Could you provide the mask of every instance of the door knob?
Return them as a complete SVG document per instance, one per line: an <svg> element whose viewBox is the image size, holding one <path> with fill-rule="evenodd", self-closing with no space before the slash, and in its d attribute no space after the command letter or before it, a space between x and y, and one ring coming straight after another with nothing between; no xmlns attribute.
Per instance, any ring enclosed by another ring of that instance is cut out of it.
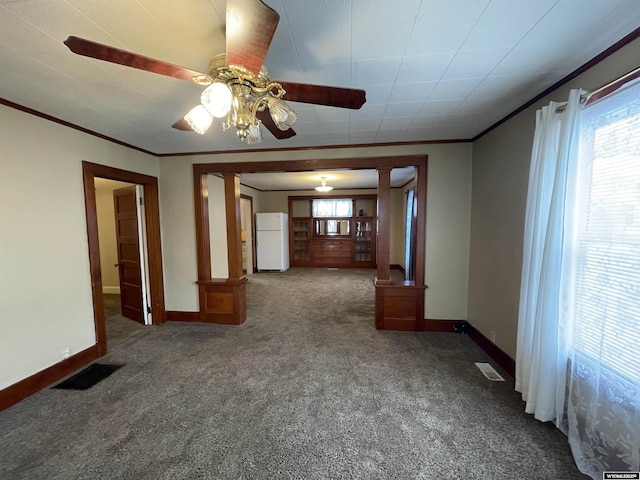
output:
<svg viewBox="0 0 640 480"><path fill-rule="evenodd" d="M116 268L120 266L120 265L121 264L118 263L114 264L114 268L115 266Z"/></svg>

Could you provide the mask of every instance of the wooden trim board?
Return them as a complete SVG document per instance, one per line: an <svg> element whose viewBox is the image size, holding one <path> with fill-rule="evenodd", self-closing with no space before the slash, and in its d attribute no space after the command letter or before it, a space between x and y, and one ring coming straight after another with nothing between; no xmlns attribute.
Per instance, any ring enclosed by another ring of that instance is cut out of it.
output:
<svg viewBox="0 0 640 480"><path fill-rule="evenodd" d="M442 332L455 333L455 326L462 324L467 325L467 322L464 320L454 320L432 319L425 319L423 325L423 331L436 332Z"/></svg>
<svg viewBox="0 0 640 480"><path fill-rule="evenodd" d="M466 320L425 319L423 325L423 331L456 333L456 327L460 328L486 353L507 373L512 377L515 377L515 361L505 352L487 338L477 329Z"/></svg>
<svg viewBox="0 0 640 480"><path fill-rule="evenodd" d="M468 336L497 363L501 367L511 376L515 378L515 360L513 359L505 352L492 342L473 326L467 322L468 328Z"/></svg>
<svg viewBox="0 0 640 480"><path fill-rule="evenodd" d="M143 185L144 189L145 217L147 236L147 245L149 265L149 285L153 324L162 324L165 320L165 310L161 239L159 211L158 179L155 177L83 161L82 165L88 245L94 316L98 353L98 357L107 353L107 346L100 258L98 236L98 227L95 188L95 177L102 178Z"/></svg>
<svg viewBox="0 0 640 480"><path fill-rule="evenodd" d="M238 285L234 292L234 303L237 307L237 314L231 321L227 311L225 315L206 312L209 299L221 304L229 305L229 292L212 292L224 288L218 283L212 283L210 250L208 196L208 175L223 175L225 179L225 204L230 205L232 197L228 179L243 173L270 172L295 172L334 169L375 169L385 172L385 191L389 189L389 171L394 168L416 166L417 204L417 220L416 232L418 245L426 239L427 155L408 155L400 156L295 160L264 162L231 162L199 163L193 164L194 208L196 232L196 249L199 292L200 321L240 324L245 320L246 308L245 287ZM389 256L379 244L380 238L388 237L389 222L386 222L385 228L378 229L377 254L378 284L389 281ZM233 282L233 267L237 262L231 261L232 257L238 257L240 238L237 233L228 238L229 280ZM424 260L425 252L420 248L416 251L415 286L424 289ZM236 204L235 212L235 223L228 220L234 216L232 209L226 209L227 224L237 231L239 211ZM418 305L416 312L420 312L414 323L418 325L422 322L423 308ZM236 185L234 199L239 196L239 180ZM380 210L380 185L378 185L378 210ZM222 293L226 294L224 303ZM420 330L420 326L413 328Z"/></svg>
<svg viewBox="0 0 640 480"><path fill-rule="evenodd" d="M98 348L96 344L66 359L28 377L0 391L0 411L5 409L13 405L70 374L92 362L94 360L98 358Z"/></svg>
<svg viewBox="0 0 640 480"><path fill-rule="evenodd" d="M175 311L166 311L166 321L183 322L200 322L200 312Z"/></svg>

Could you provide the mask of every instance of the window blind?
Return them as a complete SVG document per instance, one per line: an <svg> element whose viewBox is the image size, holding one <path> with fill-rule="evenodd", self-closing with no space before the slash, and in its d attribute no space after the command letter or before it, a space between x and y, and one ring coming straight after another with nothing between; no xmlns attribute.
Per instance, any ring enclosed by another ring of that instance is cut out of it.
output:
<svg viewBox="0 0 640 480"><path fill-rule="evenodd" d="M575 288L572 344L576 352L599 359L602 364L623 378L640 381L640 261L640 83L627 88L588 107L583 111L580 148L581 170L578 184L580 212L577 218Z"/></svg>

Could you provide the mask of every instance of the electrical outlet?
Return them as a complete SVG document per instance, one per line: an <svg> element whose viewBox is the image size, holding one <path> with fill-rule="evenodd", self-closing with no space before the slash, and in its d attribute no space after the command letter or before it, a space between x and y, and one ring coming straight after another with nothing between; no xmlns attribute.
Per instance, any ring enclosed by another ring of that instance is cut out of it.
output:
<svg viewBox="0 0 640 480"><path fill-rule="evenodd" d="M62 350L63 358L66 359L70 357L71 355L71 347L69 346L65 346Z"/></svg>
<svg viewBox="0 0 640 480"><path fill-rule="evenodd" d="M490 341L494 343L495 343L495 331L490 331Z"/></svg>

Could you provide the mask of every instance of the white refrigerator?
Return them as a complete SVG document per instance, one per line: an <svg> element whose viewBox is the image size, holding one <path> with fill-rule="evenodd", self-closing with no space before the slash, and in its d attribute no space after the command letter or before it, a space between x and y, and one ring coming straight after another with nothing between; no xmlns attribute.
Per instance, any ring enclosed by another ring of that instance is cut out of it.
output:
<svg viewBox="0 0 640 480"><path fill-rule="evenodd" d="M289 267L289 248L288 215L285 213L278 212L274 213L256 213L256 233L257 267L257 271L286 271Z"/></svg>

